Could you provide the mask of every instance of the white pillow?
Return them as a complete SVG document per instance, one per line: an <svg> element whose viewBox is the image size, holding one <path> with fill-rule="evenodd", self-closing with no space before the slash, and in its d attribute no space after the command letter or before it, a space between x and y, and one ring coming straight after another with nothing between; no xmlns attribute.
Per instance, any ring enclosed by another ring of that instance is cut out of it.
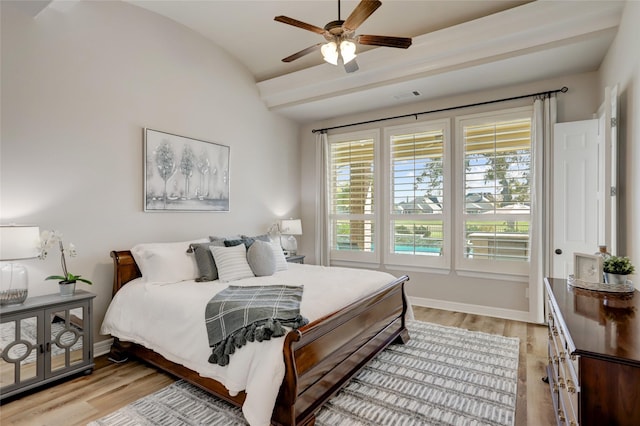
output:
<svg viewBox="0 0 640 426"><path fill-rule="evenodd" d="M287 270L288 266L287 261L279 241L277 240L271 240L271 246L274 253L276 267L275 270L278 271Z"/></svg>
<svg viewBox="0 0 640 426"><path fill-rule="evenodd" d="M251 269L247 260L247 250L245 244L240 244L235 246L227 247L210 246L216 266L218 270L219 280L223 282L228 282L246 278L254 277L254 273Z"/></svg>
<svg viewBox="0 0 640 426"><path fill-rule="evenodd" d="M207 242L209 239L202 239L193 241L164 243L152 243L138 244L130 250L141 272L143 280L150 283L158 284L173 283L188 280L196 279L199 275L195 257L187 252L189 244L199 242Z"/></svg>

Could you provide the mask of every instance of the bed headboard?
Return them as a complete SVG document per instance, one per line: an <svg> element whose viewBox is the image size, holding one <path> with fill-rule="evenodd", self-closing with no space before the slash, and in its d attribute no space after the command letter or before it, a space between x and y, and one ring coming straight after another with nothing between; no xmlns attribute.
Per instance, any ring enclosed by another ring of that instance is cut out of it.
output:
<svg viewBox="0 0 640 426"><path fill-rule="evenodd" d="M126 250L127 251L111 251L110 255L113 259L114 265L114 278L112 295L115 295L125 284L134 279L142 276L140 271L130 251Z"/></svg>

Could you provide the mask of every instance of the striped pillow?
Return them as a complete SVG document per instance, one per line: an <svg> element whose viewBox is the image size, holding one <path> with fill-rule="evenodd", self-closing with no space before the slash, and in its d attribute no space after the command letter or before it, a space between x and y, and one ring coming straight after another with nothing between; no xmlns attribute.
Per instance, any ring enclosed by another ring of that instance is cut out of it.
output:
<svg viewBox="0 0 640 426"><path fill-rule="evenodd" d="M246 278L254 277L254 275L247 260L246 251L246 246L242 244L230 247L222 247L212 246L210 247L216 266L218 270L219 280L223 282L228 282Z"/></svg>

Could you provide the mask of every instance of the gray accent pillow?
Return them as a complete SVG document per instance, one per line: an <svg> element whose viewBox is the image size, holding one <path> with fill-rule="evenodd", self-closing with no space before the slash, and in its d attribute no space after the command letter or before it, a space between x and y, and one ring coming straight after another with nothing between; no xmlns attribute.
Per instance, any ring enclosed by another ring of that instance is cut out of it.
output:
<svg viewBox="0 0 640 426"><path fill-rule="evenodd" d="M211 246L224 246L224 242L219 240L210 242L194 244L190 244L190 248L194 253L199 274L195 281L201 282L218 280L218 272L212 253L209 248Z"/></svg>
<svg viewBox="0 0 640 426"><path fill-rule="evenodd" d="M241 239L241 236L239 235L233 235L231 236L224 237L214 236L209 236L210 241L215 241L220 240L224 241L225 240L234 240Z"/></svg>
<svg viewBox="0 0 640 426"><path fill-rule="evenodd" d="M263 241L270 242L270 237L265 234L264 235L260 235L252 237L244 235L242 235L238 238L231 239L229 238L223 238L225 247L230 247L244 243L247 249L249 249L255 240L259 240ZM216 241L213 238L212 241Z"/></svg>
<svg viewBox="0 0 640 426"><path fill-rule="evenodd" d="M276 270L276 265L275 256L270 244L261 240L255 240L248 249L247 254L247 260L251 269L255 276L270 276L274 274Z"/></svg>
<svg viewBox="0 0 640 426"><path fill-rule="evenodd" d="M259 240L267 242L270 242L271 240L270 236L267 234L263 234L261 235L253 236L241 235L241 238L244 239Z"/></svg>
<svg viewBox="0 0 640 426"><path fill-rule="evenodd" d="M226 239L223 242L225 247L232 247L238 245L243 244L243 243L247 245L247 249L249 247L253 241L251 241L251 243L247 244L246 244L245 240L241 239L236 239L232 240Z"/></svg>

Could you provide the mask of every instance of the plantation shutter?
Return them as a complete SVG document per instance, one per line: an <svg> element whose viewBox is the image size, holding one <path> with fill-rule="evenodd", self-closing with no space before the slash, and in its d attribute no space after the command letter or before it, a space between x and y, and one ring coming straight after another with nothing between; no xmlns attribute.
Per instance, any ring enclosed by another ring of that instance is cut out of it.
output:
<svg viewBox="0 0 640 426"><path fill-rule="evenodd" d="M349 141L334 142L330 143L330 184L331 246L332 250L339 250L373 252L375 236L374 221L374 178L375 144L373 139L361 139Z"/></svg>
<svg viewBox="0 0 640 426"><path fill-rule="evenodd" d="M391 134L390 139L391 183L391 228L392 232L390 253L399 254L424 255L438 256L442 254L443 243L444 161L444 129L432 130L413 133Z"/></svg>
<svg viewBox="0 0 640 426"><path fill-rule="evenodd" d="M530 242L529 227L531 220L530 216L532 175L531 118L512 120L463 126L464 162L464 200L463 204L464 230L464 241L465 258L515 261L528 261Z"/></svg>

